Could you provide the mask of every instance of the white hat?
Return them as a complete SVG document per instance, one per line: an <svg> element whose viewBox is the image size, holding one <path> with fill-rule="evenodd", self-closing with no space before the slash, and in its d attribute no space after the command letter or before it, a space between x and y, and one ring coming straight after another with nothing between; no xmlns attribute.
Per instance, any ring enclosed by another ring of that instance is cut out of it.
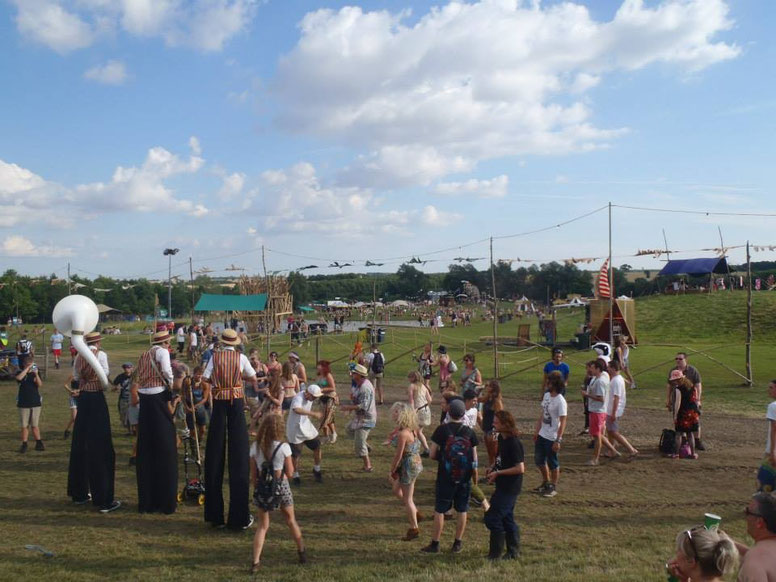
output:
<svg viewBox="0 0 776 582"><path fill-rule="evenodd" d="M318 385L314 384L310 384L306 389L307 393L309 394L315 398L319 398L322 394L322 390L321 389Z"/></svg>

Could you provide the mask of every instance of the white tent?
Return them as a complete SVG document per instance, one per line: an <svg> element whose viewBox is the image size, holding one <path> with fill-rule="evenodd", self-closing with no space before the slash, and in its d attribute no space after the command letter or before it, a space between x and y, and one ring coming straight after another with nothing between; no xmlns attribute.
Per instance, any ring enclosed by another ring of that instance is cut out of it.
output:
<svg viewBox="0 0 776 582"><path fill-rule="evenodd" d="M347 303L343 301L339 300L330 300L328 301L327 302L327 307L332 308L344 308L349 307Z"/></svg>
<svg viewBox="0 0 776 582"><path fill-rule="evenodd" d="M409 302L408 302L404 300L396 300L390 303L391 308L392 307L408 307L410 306Z"/></svg>

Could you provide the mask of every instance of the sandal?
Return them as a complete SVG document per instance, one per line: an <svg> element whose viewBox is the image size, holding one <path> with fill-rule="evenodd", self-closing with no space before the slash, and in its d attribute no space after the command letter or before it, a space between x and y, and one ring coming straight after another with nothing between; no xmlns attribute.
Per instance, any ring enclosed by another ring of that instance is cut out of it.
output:
<svg viewBox="0 0 776 582"><path fill-rule="evenodd" d="M373 472L374 468L371 466L367 468L365 468L364 467L363 472L369 473Z"/></svg>
<svg viewBox="0 0 776 582"><path fill-rule="evenodd" d="M260 562L255 562L257 563L253 563L250 570L250 574L255 574L259 572L260 568Z"/></svg>

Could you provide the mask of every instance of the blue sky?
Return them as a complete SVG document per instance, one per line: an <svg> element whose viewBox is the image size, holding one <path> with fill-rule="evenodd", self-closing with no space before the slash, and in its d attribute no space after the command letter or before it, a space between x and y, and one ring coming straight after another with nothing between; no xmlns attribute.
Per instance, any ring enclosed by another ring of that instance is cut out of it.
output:
<svg viewBox="0 0 776 582"><path fill-rule="evenodd" d="M539 2L503 0L461 3L401 2L294 2L235 0L0 0L0 258L4 267L31 274L63 274L69 261L75 273L159 277L166 273L165 247L181 248L175 262L210 268L218 276L230 263L257 272L263 243L270 271L318 265L307 274L336 272L331 261L355 263L349 270L366 271L365 260L385 263L379 270L393 271L412 255L428 261L422 269L440 272L456 257L487 257L487 243L469 242L539 229L576 217L608 204L679 210L773 214L776 52L769 27L776 15L773 2L705 0ZM639 250L664 248L662 229L677 256L709 256L719 244L719 227L727 245L776 245L773 216L729 216L650 212L614 208L614 263L654 269L661 259L631 256ZM540 262L596 257L582 268L596 268L607 251L607 213L603 211L558 229L493 242L495 258ZM755 252L754 260L776 260L776 250ZM742 249L730 250L731 261L744 261Z"/></svg>

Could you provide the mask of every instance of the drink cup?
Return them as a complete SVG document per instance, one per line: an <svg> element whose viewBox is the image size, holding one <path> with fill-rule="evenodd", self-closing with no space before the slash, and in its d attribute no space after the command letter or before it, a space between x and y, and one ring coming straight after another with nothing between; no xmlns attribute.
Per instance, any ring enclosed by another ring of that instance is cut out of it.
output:
<svg viewBox="0 0 776 582"><path fill-rule="evenodd" d="M714 530L718 529L720 523L722 518L716 514L710 513L705 513L704 518L704 524L707 530Z"/></svg>

